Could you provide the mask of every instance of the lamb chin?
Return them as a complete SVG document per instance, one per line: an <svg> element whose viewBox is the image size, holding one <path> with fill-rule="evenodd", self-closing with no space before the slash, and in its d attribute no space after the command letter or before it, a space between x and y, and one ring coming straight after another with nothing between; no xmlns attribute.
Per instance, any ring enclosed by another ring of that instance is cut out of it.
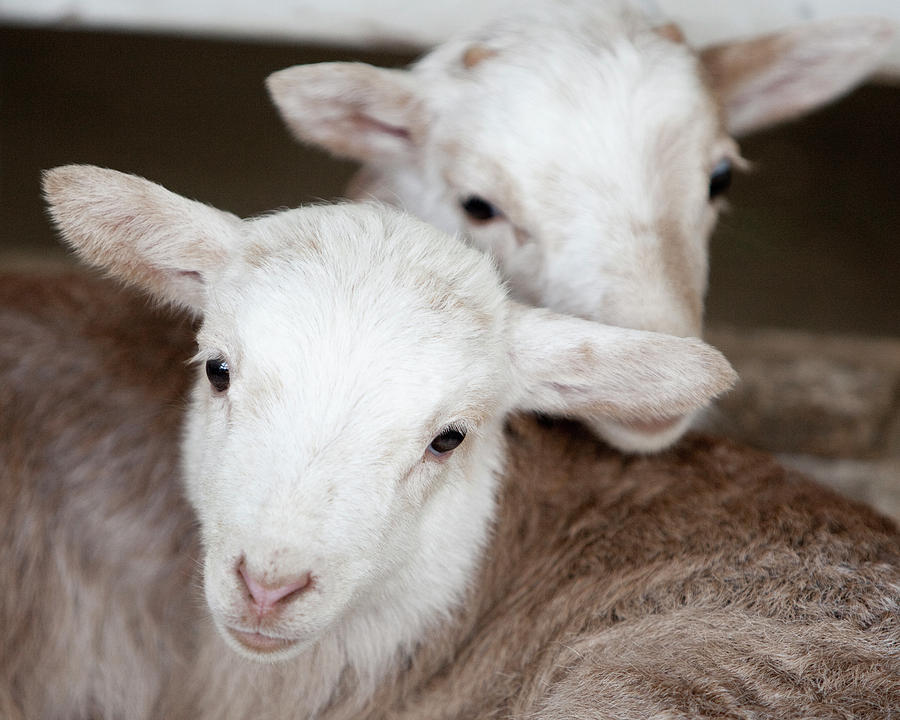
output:
<svg viewBox="0 0 900 720"><path fill-rule="evenodd" d="M274 664L286 661L300 654L312 643L308 640L276 638L256 633L251 633L237 630L217 624L217 629L230 648L243 658L262 664Z"/></svg>

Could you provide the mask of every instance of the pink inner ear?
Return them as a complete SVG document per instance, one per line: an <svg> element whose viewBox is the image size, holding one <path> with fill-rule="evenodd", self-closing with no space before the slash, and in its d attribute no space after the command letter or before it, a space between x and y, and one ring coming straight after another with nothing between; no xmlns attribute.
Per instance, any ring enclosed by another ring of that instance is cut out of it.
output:
<svg viewBox="0 0 900 720"><path fill-rule="evenodd" d="M391 125L375 119L370 116L363 113L354 113L351 118L353 125L357 127L360 132L377 132L386 134L406 140L410 139L409 131L405 128Z"/></svg>

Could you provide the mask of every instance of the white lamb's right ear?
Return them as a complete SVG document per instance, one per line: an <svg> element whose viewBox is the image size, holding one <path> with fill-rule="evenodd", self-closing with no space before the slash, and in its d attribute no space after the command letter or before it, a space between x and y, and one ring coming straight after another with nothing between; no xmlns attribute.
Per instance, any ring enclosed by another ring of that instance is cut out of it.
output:
<svg viewBox="0 0 900 720"><path fill-rule="evenodd" d="M739 136L794 118L827 103L848 92L876 70L897 34L897 28L885 19L865 18L842 18L806 24L778 33L710 47L700 53L701 62L705 67L711 84L723 107L729 132Z"/></svg>
<svg viewBox="0 0 900 720"><path fill-rule="evenodd" d="M514 303L511 311L510 348L518 409L579 418L603 416L619 422L652 422L685 415L706 405L712 398L730 388L738 377L722 354L700 340L605 325L536 308L528 308Z"/></svg>
<svg viewBox="0 0 900 720"><path fill-rule="evenodd" d="M126 282L135 284L160 300L184 306L196 312L202 309L205 298L204 284L209 273L223 266L233 252L239 237L240 218L198 202L186 199L140 177L88 165L68 165L45 171L43 178L43 191L53 220L65 240L83 260Z"/></svg>
<svg viewBox="0 0 900 720"><path fill-rule="evenodd" d="M300 141L317 144L339 156L362 161L388 159L410 152L415 143L415 137L424 125L412 75L408 71L380 68L362 63L335 62L294 66L271 74L265 81L270 95L289 129Z"/></svg>

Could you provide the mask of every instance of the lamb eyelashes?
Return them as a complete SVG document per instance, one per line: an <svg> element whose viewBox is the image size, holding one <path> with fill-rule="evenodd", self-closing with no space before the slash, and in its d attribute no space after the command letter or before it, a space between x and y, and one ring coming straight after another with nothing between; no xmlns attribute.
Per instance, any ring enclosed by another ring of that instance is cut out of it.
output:
<svg viewBox="0 0 900 720"><path fill-rule="evenodd" d="M436 436L431 442L427 449L427 453L435 458L442 459L447 457L461 444L466 435L465 429L454 427L449 427Z"/></svg>

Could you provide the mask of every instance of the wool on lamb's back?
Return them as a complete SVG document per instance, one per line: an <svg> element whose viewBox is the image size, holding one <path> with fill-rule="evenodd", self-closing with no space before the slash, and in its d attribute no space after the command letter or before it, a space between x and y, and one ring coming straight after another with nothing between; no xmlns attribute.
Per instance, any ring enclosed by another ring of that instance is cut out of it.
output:
<svg viewBox="0 0 900 720"><path fill-rule="evenodd" d="M110 717L130 717L134 708L152 707L164 681L177 667L173 659L183 654L190 640L185 625L201 599L192 579L197 552L192 517L182 497L177 454L186 391L190 381L185 361L193 351L190 319L152 310L145 299L74 271L65 275L0 277L0 543L0 578L6 591L0 606L0 716L12 719L56 716L53 708L67 707L70 718L91 717L95 697Z"/></svg>

